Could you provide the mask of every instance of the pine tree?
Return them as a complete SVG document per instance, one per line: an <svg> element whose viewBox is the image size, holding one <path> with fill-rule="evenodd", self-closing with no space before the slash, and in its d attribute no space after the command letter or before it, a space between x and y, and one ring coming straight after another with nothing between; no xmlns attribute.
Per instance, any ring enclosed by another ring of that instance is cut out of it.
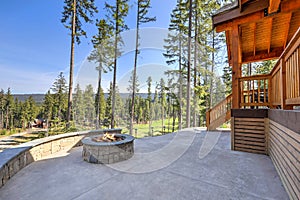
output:
<svg viewBox="0 0 300 200"><path fill-rule="evenodd" d="M43 118L47 120L47 124L48 123L53 119L54 115L53 111L54 103L54 97L50 92L50 91L49 89L45 95L44 100L42 105L43 115L42 113Z"/></svg>
<svg viewBox="0 0 300 200"><path fill-rule="evenodd" d="M85 113L84 102L83 91L81 89L79 84L77 84L74 91L75 93L74 92L73 109L73 120L76 122L74 123L80 127L83 126L83 123L85 119Z"/></svg>
<svg viewBox="0 0 300 200"><path fill-rule="evenodd" d="M232 80L231 82L232 78L231 79L232 75L232 68L227 64L226 63L223 69L223 73L222 78L225 85L225 92L226 96L227 96L232 93Z"/></svg>
<svg viewBox="0 0 300 200"><path fill-rule="evenodd" d="M82 20L83 20L87 23L92 23L91 17L93 17L94 12L98 12L93 0L65 0L64 3L64 10L62 13L62 17L61 21L64 25L65 27L71 31L71 50L70 61L69 84L68 101L67 116L67 128L68 128L70 124L69 123L71 119L72 100L73 84L74 59L74 53L75 39L78 45L79 43L80 45L80 36L86 36L86 32L82 29Z"/></svg>
<svg viewBox="0 0 300 200"><path fill-rule="evenodd" d="M5 93L3 89L1 89L0 92L0 129L3 129L4 125L4 120L5 104Z"/></svg>
<svg viewBox="0 0 300 200"><path fill-rule="evenodd" d="M116 0L116 1L115 5L111 5L105 2L105 6L111 18L109 18L110 24L110 26L114 27L114 58L113 73L112 94L112 99L111 120L111 128L114 128L115 124L115 120L114 119L115 115L116 99L116 84L117 64L117 59L119 54L118 47L119 43L120 45L120 33L125 30L127 29L127 25L125 23L124 19L128 14L129 7L128 5L128 1L130 0Z"/></svg>
<svg viewBox="0 0 300 200"><path fill-rule="evenodd" d="M165 111L165 110L167 102L166 101L166 96L165 83L164 79L161 78L160 81L158 89L159 87L159 94L161 109L161 113L162 127L163 129L164 125Z"/></svg>
<svg viewBox="0 0 300 200"><path fill-rule="evenodd" d="M12 95L11 96L11 91L9 87L8 89L5 96L6 96L5 101L5 119L6 117L5 128L8 129L12 129L13 127L13 117L14 103L14 99Z"/></svg>
<svg viewBox="0 0 300 200"><path fill-rule="evenodd" d="M108 92L108 97L106 99L105 117L104 122L103 120L103 125L109 128L109 127L111 124L111 118L112 106L112 102L113 90L112 83L110 83L110 86Z"/></svg>
<svg viewBox="0 0 300 200"><path fill-rule="evenodd" d="M146 119L149 123L149 134L151 134L152 118L153 113L152 108L153 110L152 101L152 94L151 90L152 84L152 79L150 75L147 80L147 85L148 87L147 92L148 90L147 97L147 114Z"/></svg>
<svg viewBox="0 0 300 200"><path fill-rule="evenodd" d="M135 95L136 89L137 69L137 65L139 50L139 37L140 37L139 33L140 25L151 22L156 21L156 17L148 17L147 15L150 7L150 0L137 0L137 9L136 28L136 36L135 47L134 66L133 72L132 91L131 109L130 132L131 136L133 133L133 125L134 115L135 108L134 110L135 104Z"/></svg>
<svg viewBox="0 0 300 200"><path fill-rule="evenodd" d="M67 119L66 116L67 109L68 105L67 106L68 100L68 88L66 82L66 80L63 74L63 72L60 72L60 73L54 82L51 88L51 89L53 93L54 107L53 111L54 117L58 119L60 121L64 121Z"/></svg>
<svg viewBox="0 0 300 200"><path fill-rule="evenodd" d="M269 60L261 62L260 62L254 67L255 69L255 73L258 74L269 74L275 65L277 61L278 60Z"/></svg>
<svg viewBox="0 0 300 200"><path fill-rule="evenodd" d="M167 59L166 63L169 65L176 63L178 63L178 70L174 70L167 72L170 73L177 74L178 76L177 86L178 90L179 107L178 111L179 121L179 129L182 129L183 115L183 90L184 80L185 60L184 56L186 52L186 48L185 48L187 41L187 31L188 29L185 23L187 20L187 11L183 0L178 0L175 8L172 12L170 21L168 38L164 40L166 44L164 47L167 51L163 54Z"/></svg>
<svg viewBox="0 0 300 200"><path fill-rule="evenodd" d="M85 120L87 126L92 127L93 127L94 123L95 115L94 103L95 101L94 97L95 97L92 85L90 84L88 85L87 85L84 91L83 95L83 99L84 105L83 103L84 108Z"/></svg>
<svg viewBox="0 0 300 200"><path fill-rule="evenodd" d="M99 121L99 126L100 124L99 128L101 128L101 126L103 123L103 121L105 117L105 113L106 105L104 92L102 88L101 87L100 92L99 100L97 100L99 103L99 119L98 117Z"/></svg>
<svg viewBox="0 0 300 200"><path fill-rule="evenodd" d="M106 20L102 19L101 20L97 20L96 26L97 24L98 31L97 35L93 36L92 42L94 46L93 50L88 58L89 61L93 61L99 65L95 68L98 72L98 84L96 96L95 101L95 107L97 119L96 125L96 129L100 128L101 118L101 114L99 113L102 113L101 106L100 102L101 90L103 91L101 86L102 72L107 73L108 69L110 71L113 64L114 49L113 48L113 42L111 38L112 36L112 27L107 24Z"/></svg>

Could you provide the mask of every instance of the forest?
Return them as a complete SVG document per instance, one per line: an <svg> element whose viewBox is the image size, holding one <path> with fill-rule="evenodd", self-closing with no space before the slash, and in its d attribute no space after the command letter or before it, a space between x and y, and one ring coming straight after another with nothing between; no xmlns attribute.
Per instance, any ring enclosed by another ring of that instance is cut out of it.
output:
<svg viewBox="0 0 300 200"><path fill-rule="evenodd" d="M1 88L0 95L0 134L5 134L7 130L13 132L26 129L34 119L44 119L47 123L47 127L55 133L61 133L79 130L121 127L132 135L138 124L147 125L149 134L155 123L163 133L168 125L170 132L187 127L194 127L205 126L205 112L231 93L231 67L226 63L227 57L224 53L225 39L224 33L217 34L212 27L211 16L221 7L231 2L224 0L177 0L177 4L170 15L169 33L165 40L163 56L166 60L166 65L175 65L176 69L164 72L169 79L162 79L158 82L153 82L150 75L147 80L147 95L139 95L139 85L137 69L138 63L140 30L142 25L156 20L156 17L151 15L151 0L136 0L136 34L134 64L129 82L128 93L127 97L121 96L118 90L117 79L118 58L122 55L121 49L122 41L121 33L127 29L126 17L133 7L130 0L117 0L113 3L104 2L105 17L96 19L95 14L99 11L94 0L65 0L61 21L64 26L70 30L71 42L71 51L69 77L68 82L61 71L53 82L52 86L47 92L42 103L37 104L31 96L24 101L20 101L12 96L10 87L5 91ZM86 36L83 24L92 23L97 27L98 33L91 38L94 49L89 56L88 60L97 64L95 71L98 76L96 89L91 85L82 86L73 82L75 44L79 45L81 37ZM269 61L243 66L243 75L249 75L267 73L272 67L274 62ZM109 88L103 88L102 83L103 73L113 73ZM105 95L104 89L108 91Z"/></svg>

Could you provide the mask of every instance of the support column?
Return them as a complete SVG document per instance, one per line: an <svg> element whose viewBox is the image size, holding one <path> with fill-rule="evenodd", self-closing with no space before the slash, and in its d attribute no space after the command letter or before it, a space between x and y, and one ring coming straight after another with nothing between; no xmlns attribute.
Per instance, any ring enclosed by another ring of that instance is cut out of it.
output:
<svg viewBox="0 0 300 200"><path fill-rule="evenodd" d="M280 68L281 84L281 109L288 110L294 109L293 108L293 106L289 106L285 104L287 103L285 102L287 98L286 95L286 64L284 56L282 56L282 58L280 60L281 64L280 62L281 68Z"/></svg>
<svg viewBox="0 0 300 200"><path fill-rule="evenodd" d="M239 29L238 25L234 25L232 31L232 47L231 51L232 67L232 108L235 109L239 109L240 107L240 98L241 100L240 93L239 80L237 79L241 77L241 48L239 36Z"/></svg>

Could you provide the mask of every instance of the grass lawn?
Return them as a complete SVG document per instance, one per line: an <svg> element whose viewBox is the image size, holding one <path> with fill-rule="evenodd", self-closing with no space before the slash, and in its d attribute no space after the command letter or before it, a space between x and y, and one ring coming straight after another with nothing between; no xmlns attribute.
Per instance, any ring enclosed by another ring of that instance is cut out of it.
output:
<svg viewBox="0 0 300 200"><path fill-rule="evenodd" d="M134 124L133 136L134 136L137 138L139 138L151 136L155 136L162 135L168 133L172 133L173 131L173 127L172 122L173 124L173 119L172 118L168 119L165 119L164 122L164 127L163 129L162 122L163 121L159 120L153 121L150 127L152 128L149 128L149 124ZM124 133L129 134L129 130L128 127L124 126L120 126L121 129L122 127L122 133ZM174 129L174 131L175 133L178 129L178 122L176 118Z"/></svg>

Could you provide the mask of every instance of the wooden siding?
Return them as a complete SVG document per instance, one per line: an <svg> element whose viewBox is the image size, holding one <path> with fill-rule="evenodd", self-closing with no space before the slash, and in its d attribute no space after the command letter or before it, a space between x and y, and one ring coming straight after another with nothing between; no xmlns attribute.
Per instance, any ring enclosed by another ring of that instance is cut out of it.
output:
<svg viewBox="0 0 300 200"><path fill-rule="evenodd" d="M289 195L291 199L299 199L300 195L300 134L295 132L280 124L270 119L269 134L269 154L274 164Z"/></svg>
<svg viewBox="0 0 300 200"><path fill-rule="evenodd" d="M233 141L233 149L235 150L254 153L266 154L267 152L266 144L265 123L265 119L263 118L239 118L233 117L233 125L232 129L234 134Z"/></svg>

